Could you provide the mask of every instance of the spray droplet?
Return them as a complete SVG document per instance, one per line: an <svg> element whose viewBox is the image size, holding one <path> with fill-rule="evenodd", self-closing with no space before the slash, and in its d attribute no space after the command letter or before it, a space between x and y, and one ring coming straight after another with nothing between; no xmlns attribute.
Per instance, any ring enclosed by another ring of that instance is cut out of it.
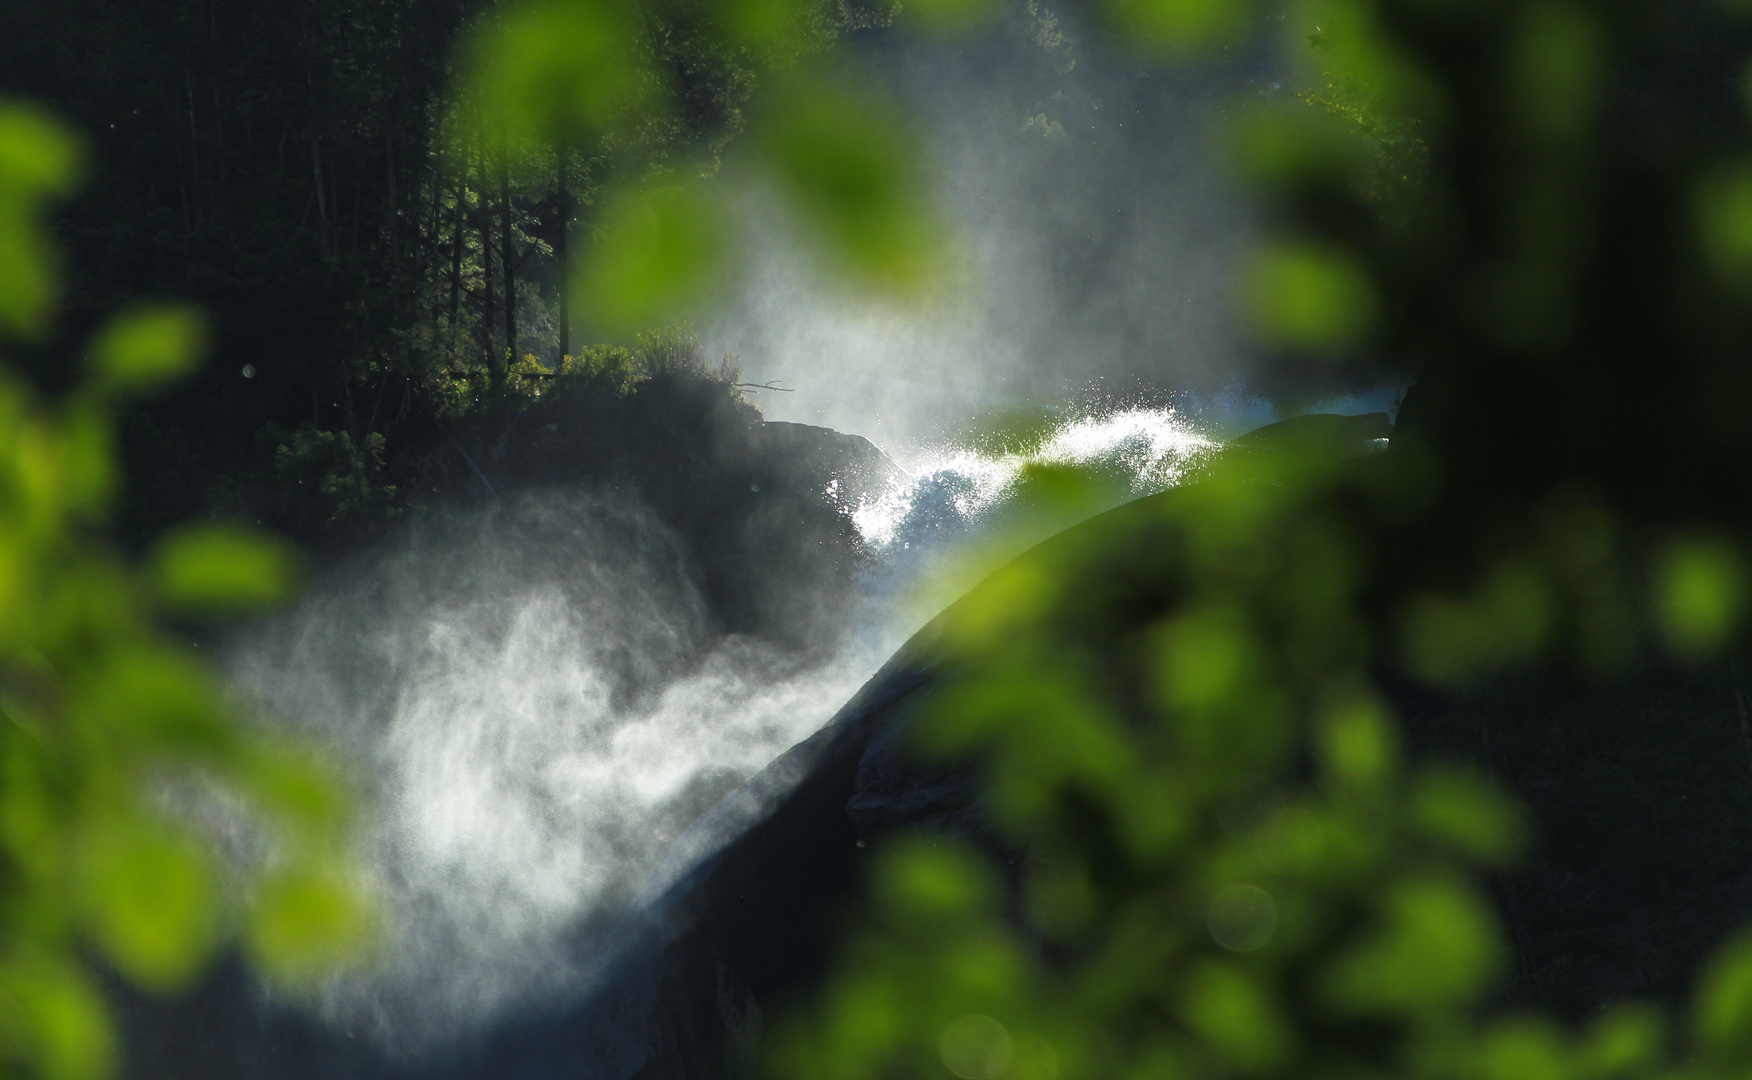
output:
<svg viewBox="0 0 1752 1080"><path fill-rule="evenodd" d="M256 375L256 367L252 364L245 364L241 370L242 376L247 379L253 379Z"/></svg>

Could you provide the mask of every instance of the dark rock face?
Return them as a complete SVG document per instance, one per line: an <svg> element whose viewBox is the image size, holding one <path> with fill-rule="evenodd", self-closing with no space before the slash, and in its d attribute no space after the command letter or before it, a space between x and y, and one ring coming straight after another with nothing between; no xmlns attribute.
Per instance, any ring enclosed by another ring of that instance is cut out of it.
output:
<svg viewBox="0 0 1752 1080"><path fill-rule="evenodd" d="M899 750L909 720L947 671L927 629L896 656L829 723L694 825L695 838L724 845L621 928L615 964L585 997L547 1015L527 1015L437 1059L401 1061L295 1011L261 1004L240 965L228 964L190 1000L171 1005L133 1001L127 1019L133 1076L494 1078L574 1076L616 1080L690 1080L746 1074L772 1017L808 994L828 968L861 894L866 854L883 833L917 828L977 836L981 831L977 785L967 774L919 770ZM1609 686L1545 679L1504 680L1463 695L1440 695L1411 685L1388 683L1414 749L1425 756L1462 756L1491 770L1532 809L1539 843L1523 869L1491 883L1520 960L1506 997L1578 1017L1627 994L1675 1000L1685 990L1699 958L1752 914L1752 739L1739 687L1730 671L1655 671ZM1036 550L1059 548L1100 531L1099 564L1083 565L1088 618L1069 630L1099 642L1159 613L1170 592L1160 552L1175 540L1157 506L1170 492L1111 511ZM1343 443L1379 437L1361 421L1327 426ZM845 449L856 460L857 447L802 429L779 437ZM827 476L841 460L821 454Z"/></svg>
<svg viewBox="0 0 1752 1080"><path fill-rule="evenodd" d="M894 742L933 678L916 647L897 656L817 734L791 750L694 827L706 836L735 839L621 928L619 958L594 992L575 1008L507 1023L477 1042L423 1060L397 1060L363 1038L323 1024L305 1012L265 1002L242 964L229 959L189 998L169 1003L124 996L129 1077L361 1078L586 1078L655 1080L732 1076L758 1041L764 1017L810 987L830 961L861 883L866 839L903 823L966 819L975 793L965 777L917 775L899 763Z"/></svg>
<svg viewBox="0 0 1752 1080"><path fill-rule="evenodd" d="M458 452L463 442L478 445L471 456L500 496L521 488L581 488L617 493L650 509L681 538L706 600L722 631L752 634L794 649L809 650L832 644L845 621L842 613L867 554L848 513L900 471L879 449L861 437L801 424L766 422L732 387L709 376L684 372L655 375L626 397L587 384L542 401L495 428L484 429L435 455L447 464L446 479L430 485L458 497L483 494L480 482Z"/></svg>
<svg viewBox="0 0 1752 1080"><path fill-rule="evenodd" d="M1293 417L1250 431L1226 443L1225 448L1228 452L1262 449L1299 452L1342 457L1368 452L1375 441L1389 438L1394 431L1389 415L1383 412L1363 415L1309 414Z"/></svg>

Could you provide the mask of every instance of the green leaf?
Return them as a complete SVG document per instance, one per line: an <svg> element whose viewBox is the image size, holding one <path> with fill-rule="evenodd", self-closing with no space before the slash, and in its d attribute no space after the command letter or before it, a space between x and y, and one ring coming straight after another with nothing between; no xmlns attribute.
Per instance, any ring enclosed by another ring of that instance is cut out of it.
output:
<svg viewBox="0 0 1752 1080"><path fill-rule="evenodd" d="M181 652L157 645L133 644L117 648L86 668L80 681L69 696L68 718L93 744L128 753L178 751L204 753L224 744L225 718L208 674Z"/></svg>
<svg viewBox="0 0 1752 1080"><path fill-rule="evenodd" d="M838 79L798 76L774 86L757 112L754 133L767 163L805 214L808 225L853 276L874 287L904 293L922 289L941 262L936 226L914 167L917 151L891 110L873 99L845 90Z"/></svg>
<svg viewBox="0 0 1752 1080"><path fill-rule="evenodd" d="M1262 337L1271 344L1325 354L1338 354L1358 345L1374 327L1379 311L1379 297L1364 268L1349 253L1309 244L1281 243L1264 248L1255 258L1249 277L1249 308Z"/></svg>
<svg viewBox="0 0 1752 1080"><path fill-rule="evenodd" d="M94 407L75 407L69 411L61 431L63 497L68 507L95 517L108 503L115 484L114 450L109 421Z"/></svg>
<svg viewBox="0 0 1752 1080"><path fill-rule="evenodd" d="M1320 730L1321 763L1328 778L1345 788L1371 790L1379 788L1394 777L1400 765L1400 750L1396 731L1380 702L1367 695L1344 698L1329 709Z"/></svg>
<svg viewBox="0 0 1752 1080"><path fill-rule="evenodd" d="M14 102L0 102L0 331L33 338L42 332L57 295L52 244L40 218L44 198L65 194L71 189L82 159L81 145L64 127L36 108Z"/></svg>
<svg viewBox="0 0 1752 1080"><path fill-rule="evenodd" d="M635 116L651 85L640 60L645 51L638 45L629 6L606 0L539 0L508 5L474 41L468 80L473 92L459 100L479 108L457 113L459 122L483 145L499 153L531 141L546 148L556 141L591 141Z"/></svg>
<svg viewBox="0 0 1752 1080"><path fill-rule="evenodd" d="M1161 667L1159 674L1161 696L1165 705L1178 710L1205 711L1228 705L1259 672L1258 646L1243 616L1229 608L1188 612L1167 623L1160 631Z"/></svg>
<svg viewBox="0 0 1752 1080"><path fill-rule="evenodd" d="M65 194L71 190L82 164L83 149L79 140L60 122L34 106L16 101L0 101L0 193Z"/></svg>
<svg viewBox="0 0 1752 1080"><path fill-rule="evenodd" d="M1409 821L1417 832L1480 866L1497 869L1509 866L1525 847L1527 828L1518 806L1487 780L1473 773L1450 768L1426 770L1415 782L1408 800Z"/></svg>
<svg viewBox="0 0 1752 1080"><path fill-rule="evenodd" d="M347 820L350 804L343 787L337 782L335 769L313 755L308 748L261 739L253 742L241 759L234 762L234 780L299 841L319 846L332 840Z"/></svg>
<svg viewBox="0 0 1752 1080"><path fill-rule="evenodd" d="M235 615L259 611L282 602L292 591L296 565L292 549L284 542L260 533L231 526L206 525L183 528L165 537L152 556L149 572L153 593L164 606L175 613L194 616Z"/></svg>
<svg viewBox="0 0 1752 1080"><path fill-rule="evenodd" d="M661 321L702 298L716 279L724 241L724 225L719 211L696 184L649 190L623 188L606 196L595 232L595 242L574 288L578 306L605 327L622 332Z"/></svg>
<svg viewBox="0 0 1752 1080"><path fill-rule="evenodd" d="M261 882L251 910L246 937L253 958L268 976L289 986L308 985L358 957L373 935L371 910L357 890L332 871L304 866L270 874Z"/></svg>
<svg viewBox="0 0 1752 1080"><path fill-rule="evenodd" d="M104 1080L113 1072L116 1056L116 1040L105 1000L88 977L69 960L34 958L0 964L0 994L21 1013L25 1028L11 1049L22 1052L42 1080Z"/></svg>
<svg viewBox="0 0 1752 1080"><path fill-rule="evenodd" d="M1107 0L1108 13L1120 30L1143 47L1160 51L1168 51L1182 48L1203 49L1231 40L1245 27L1250 5L1239 0Z"/></svg>
<svg viewBox="0 0 1752 1080"><path fill-rule="evenodd" d="M961 33L978 27L990 21L1001 8L995 0L906 0L901 9L903 15L929 32L940 33Z"/></svg>
<svg viewBox="0 0 1752 1080"><path fill-rule="evenodd" d="M139 819L141 811L134 807L130 816L106 816L90 822L83 831L80 860L82 905L90 932L117 969L141 986L161 992L185 986L206 960L215 941L217 926L215 878L205 853L189 839L145 826Z"/></svg>
<svg viewBox="0 0 1752 1080"><path fill-rule="evenodd" d="M1266 1071L1284 1059L1290 1050L1291 1033L1267 991L1253 976L1234 964L1208 960L1194 968L1178 998L1179 1012L1188 1025L1224 1058L1248 1072Z"/></svg>
<svg viewBox="0 0 1752 1080"><path fill-rule="evenodd" d="M1497 1023L1482 1036L1480 1050L1482 1080L1569 1080L1571 1073L1562 1031L1548 1022L1517 1019Z"/></svg>
<svg viewBox="0 0 1752 1080"><path fill-rule="evenodd" d="M207 333L204 318L193 308L161 305L117 315L100 331L90 347L96 381L105 389L131 391L150 389L193 371L205 350Z"/></svg>
<svg viewBox="0 0 1752 1080"><path fill-rule="evenodd" d="M978 857L956 845L913 840L892 845L882 852L876 874L877 894L886 909L904 918L958 920L985 912L994 901L998 891L988 868Z"/></svg>
<svg viewBox="0 0 1752 1080"><path fill-rule="evenodd" d="M1505 88L1515 104L1508 112L1531 139L1544 144L1574 140L1589 126L1601 80L1604 34L1584 5L1551 2L1525 5L1511 49Z"/></svg>
<svg viewBox="0 0 1752 1080"><path fill-rule="evenodd" d="M1412 1016L1471 1004L1487 988L1502 966L1504 951L1490 910L1470 891L1441 878L1409 878L1393 885L1383 900L1383 921L1373 935L1331 964L1321 983L1328 1001L1346 1011L1363 1014Z"/></svg>
<svg viewBox="0 0 1752 1080"><path fill-rule="evenodd" d="M1716 654L1737 624L1742 610L1745 588L1743 567L1737 551L1726 541L1701 536L1673 542L1663 554L1656 568L1656 616L1668 648L1679 658L1696 664Z"/></svg>
<svg viewBox="0 0 1752 1080"><path fill-rule="evenodd" d="M1693 1035L1700 1050L1713 1057L1726 1060L1743 1060L1752 1050L1752 932L1743 931L1717 952L1709 962L1700 980L1692 1016Z"/></svg>
<svg viewBox="0 0 1752 1080"><path fill-rule="evenodd" d="M1586 1078L1608 1078L1626 1076L1650 1071L1661 1060L1667 1035L1665 1018L1659 1010L1647 1005L1632 1003L1611 1006L1596 1019L1578 1048L1577 1057L1578 1071Z"/></svg>

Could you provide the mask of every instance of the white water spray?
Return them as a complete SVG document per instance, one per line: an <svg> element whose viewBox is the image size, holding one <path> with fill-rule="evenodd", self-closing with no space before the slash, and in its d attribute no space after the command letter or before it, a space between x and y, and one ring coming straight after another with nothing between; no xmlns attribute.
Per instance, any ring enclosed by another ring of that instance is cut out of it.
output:
<svg viewBox="0 0 1752 1080"><path fill-rule="evenodd" d="M233 681L244 695L310 725L354 765L365 793L363 854L387 907L389 930L377 968L331 985L321 1007L333 1023L399 1052L428 1052L480 1032L517 1010L561 1007L585 994L613 954L614 928L635 906L729 837L688 830L713 805L827 720L914 627L901 622L900 602L923 562L998 528L1030 464L1098 465L1124 474L1126 496L1169 487L1214 446L1170 410L1126 409L1068 421L1045 435L1032 453L987 454L962 445L913 452L907 474L852 515L878 562L835 656L808 664L756 639L715 636L676 539L647 512L580 493L552 493L438 517L320 584L297 610L231 650Z"/></svg>

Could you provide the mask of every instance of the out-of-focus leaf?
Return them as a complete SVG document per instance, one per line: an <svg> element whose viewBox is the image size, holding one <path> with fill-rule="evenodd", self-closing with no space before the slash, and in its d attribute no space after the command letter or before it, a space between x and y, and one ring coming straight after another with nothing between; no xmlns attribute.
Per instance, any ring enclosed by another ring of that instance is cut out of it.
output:
<svg viewBox="0 0 1752 1080"><path fill-rule="evenodd" d="M38 198L49 195L66 193L76 180L84 155L79 140L63 125L35 106L14 100L0 101L0 192Z"/></svg>
<svg viewBox="0 0 1752 1080"><path fill-rule="evenodd" d="M1384 922L1373 936L1333 963L1324 976L1323 989L1331 1004L1347 1011L1368 1014L1411 1016L1473 1003L1500 970L1504 952L1490 911L1472 894L1450 881L1414 877L1395 884L1383 901Z"/></svg>
<svg viewBox="0 0 1752 1080"><path fill-rule="evenodd" d="M1529 138L1545 142L1574 140L1588 127L1601 73L1602 39L1600 28L1584 4L1548 1L1524 6L1519 16L1520 26L1513 42L1505 89L1517 104L1511 113L1519 120Z"/></svg>
<svg viewBox="0 0 1752 1080"><path fill-rule="evenodd" d="M0 994L21 1016L27 1030L11 1032L16 1038L10 1050L34 1066L32 1070L46 1080L105 1080L113 1070L116 1056L114 1036L104 999L88 977L74 965L42 956L0 963Z"/></svg>
<svg viewBox="0 0 1752 1080"><path fill-rule="evenodd" d="M173 748L180 753L206 753L221 745L224 728L223 714L207 673L181 653L161 646L136 645L113 650L100 665L94 665L69 696L67 714L70 722L90 740L136 747L149 746L161 753Z"/></svg>
<svg viewBox="0 0 1752 1080"><path fill-rule="evenodd" d="M1178 998L1178 1010L1186 1023L1209 1043L1212 1048L1242 1069L1251 1072L1264 1071L1283 1059L1290 1049L1291 1033L1265 988L1235 964L1206 960L1192 970Z"/></svg>
<svg viewBox="0 0 1752 1080"><path fill-rule="evenodd" d="M718 210L694 184L654 190L623 189L607 196L595 233L596 240L577 282L575 298L580 307L605 326L620 331L660 322L703 296L717 276L724 239L724 227Z"/></svg>
<svg viewBox="0 0 1752 1080"><path fill-rule="evenodd" d="M1248 109L1228 128L1230 158L1244 178L1269 190L1293 183L1323 182L1335 188L1348 189L1362 183L1370 166L1365 145L1335 117L1326 113L1310 113L1304 103L1268 103Z"/></svg>
<svg viewBox="0 0 1752 1080"><path fill-rule="evenodd" d="M278 821L291 828L301 841L319 844L332 839L346 818L350 807L346 793L336 780L335 769L314 757L303 748L263 741L255 744L244 760L235 764L235 781Z"/></svg>
<svg viewBox="0 0 1752 1080"><path fill-rule="evenodd" d="M718 6L717 15L729 39L757 47L770 47L796 35L807 25L811 14L811 7L802 0L725 0Z"/></svg>
<svg viewBox="0 0 1752 1080"><path fill-rule="evenodd" d="M283 542L260 533L228 526L194 526L170 534L158 546L151 561L150 578L155 596L171 611L192 616L232 615L257 611L283 601L291 592L295 568L294 552Z"/></svg>
<svg viewBox="0 0 1752 1080"><path fill-rule="evenodd" d="M107 420L92 407L70 409L63 424L61 444L64 499L69 508L84 514L95 516L108 504L115 480L114 450Z"/></svg>
<svg viewBox="0 0 1752 1080"><path fill-rule="evenodd" d="M1143 48L1164 51L1186 48L1201 49L1232 40L1245 26L1252 5L1241 0L1107 0L1108 15L1127 36Z"/></svg>
<svg viewBox="0 0 1752 1080"><path fill-rule="evenodd" d="M0 101L0 333L31 337L42 333L57 296L53 250L39 215L39 205L44 198L69 192L78 173L82 154L78 141L61 125L37 109L17 102Z"/></svg>
<svg viewBox="0 0 1752 1080"><path fill-rule="evenodd" d="M942 614L941 623L945 647L957 653L976 656L997 650L1015 642L1019 632L1023 632L1059 600L1061 583L1048 569L1029 559L1021 559L1003 566Z"/></svg>
<svg viewBox="0 0 1752 1080"><path fill-rule="evenodd" d="M1716 1060L1743 1061L1752 1050L1752 933L1742 932L1714 955L1699 982L1692 1017L1692 1034L1699 1048Z"/></svg>
<svg viewBox="0 0 1752 1080"><path fill-rule="evenodd" d="M1432 681L1454 683L1531 659L1545 644L1552 624L1552 598L1549 584L1539 567L1506 559L1493 566L1470 596L1425 596L1412 599L1404 621L1402 642L1407 662L1414 674Z"/></svg>
<svg viewBox="0 0 1752 1080"><path fill-rule="evenodd" d="M1661 1012L1651 1006L1633 1003L1615 1005L1606 1010L1595 1020L1577 1049L1576 1058L1579 1073L1585 1077L1602 1079L1635 1075L1651 1069L1661 1058L1666 1040L1666 1021Z"/></svg>
<svg viewBox="0 0 1752 1080"><path fill-rule="evenodd" d="M955 920L988 910L998 892L985 865L965 851L953 845L913 841L892 845L882 853L876 878L879 898L887 909L903 916Z"/></svg>
<svg viewBox="0 0 1752 1080"><path fill-rule="evenodd" d="M246 937L253 958L270 977L288 985L303 985L357 958L371 939L373 927L370 908L356 888L332 872L298 868L271 874L262 881L252 906Z"/></svg>
<svg viewBox="0 0 1752 1080"><path fill-rule="evenodd" d="M939 33L964 32L982 25L995 16L1001 5L994 0L906 0L901 10L903 15L929 31Z"/></svg>
<svg viewBox="0 0 1752 1080"><path fill-rule="evenodd" d="M1338 353L1360 343L1375 325L1379 304L1376 289L1357 260L1340 251L1306 244L1278 244L1261 251L1255 258L1248 280L1248 308L1263 338L1273 344L1323 354Z"/></svg>
<svg viewBox="0 0 1752 1080"><path fill-rule="evenodd" d="M1699 663L1716 653L1737 624L1744 601L1744 570L1738 554L1727 542L1712 538L1692 538L1669 545L1656 567L1656 614L1668 648L1683 660Z"/></svg>
<svg viewBox="0 0 1752 1080"><path fill-rule="evenodd" d="M1288 877L1303 874L1318 865L1327 847L1328 829L1324 821L1305 807L1292 806L1275 814L1259 828L1254 838L1255 852L1261 863L1271 873Z"/></svg>
<svg viewBox="0 0 1752 1080"><path fill-rule="evenodd" d="M1310 69L1305 74L1309 83L1336 77L1352 85L1370 88L1371 110L1382 120L1415 116L1429 123L1440 123L1446 103L1419 68L1400 53L1381 24L1381 6L1366 0L1298 0L1291 15L1281 25L1294 51ZM1305 48L1312 42L1316 49Z"/></svg>
<svg viewBox="0 0 1752 1080"><path fill-rule="evenodd" d="M633 114L655 85L642 68L630 6L607 0L527 0L507 7L474 42L470 66L471 101L478 110L458 113L464 127L500 152L529 140L548 147L556 141L583 141L603 134Z"/></svg>
<svg viewBox="0 0 1752 1080"><path fill-rule="evenodd" d="M1399 749L1397 735L1382 703L1368 695L1346 695L1330 706L1319 733L1321 760L1325 774L1339 785L1354 790L1375 790L1394 777L1399 767Z"/></svg>
<svg viewBox="0 0 1752 1080"><path fill-rule="evenodd" d="M1160 686L1164 702L1171 708L1197 711L1211 709L1230 701L1247 681L1259 675L1258 649L1244 618L1230 609L1187 612L1162 628Z"/></svg>
<svg viewBox="0 0 1752 1080"><path fill-rule="evenodd" d="M1700 181L1696 199L1697 233L1705 256L1723 281L1741 289L1752 289L1752 162L1740 162L1705 177Z"/></svg>
<svg viewBox="0 0 1752 1080"><path fill-rule="evenodd" d="M1508 866L1524 849L1527 829L1521 812L1509 798L1483 778L1472 773L1449 768L1432 769L1419 776L1410 793L1408 807L1412 826L1426 837L1453 850L1478 865L1494 869Z"/></svg>
<svg viewBox="0 0 1752 1080"><path fill-rule="evenodd" d="M854 276L878 288L902 292L916 292L941 266L940 233L915 170L916 150L889 108L843 88L840 80L819 75L813 78L800 75L772 87L756 114L754 132L767 163L804 214L813 235Z"/></svg>
<svg viewBox="0 0 1752 1080"><path fill-rule="evenodd" d="M1482 1080L1569 1080L1571 1069L1562 1032L1549 1023L1517 1019L1499 1023L1483 1034L1479 1051Z"/></svg>
<svg viewBox="0 0 1752 1080"><path fill-rule="evenodd" d="M83 832L79 862L82 903L92 935L120 972L149 989L170 990L184 986L208 957L218 928L214 876L207 858L193 842L121 817L99 818Z"/></svg>
<svg viewBox="0 0 1752 1080"><path fill-rule="evenodd" d="M206 347L206 328L204 320L193 308L164 306L136 310L114 317L98 334L90 346L95 380L103 389L132 391L153 388L194 369Z"/></svg>
<svg viewBox="0 0 1752 1080"><path fill-rule="evenodd" d="M1039 867L1029 874L1025 884L1027 908L1034 921L1051 933L1072 933L1085 927L1094 911L1097 895L1085 866L1072 864L1055 863Z"/></svg>

